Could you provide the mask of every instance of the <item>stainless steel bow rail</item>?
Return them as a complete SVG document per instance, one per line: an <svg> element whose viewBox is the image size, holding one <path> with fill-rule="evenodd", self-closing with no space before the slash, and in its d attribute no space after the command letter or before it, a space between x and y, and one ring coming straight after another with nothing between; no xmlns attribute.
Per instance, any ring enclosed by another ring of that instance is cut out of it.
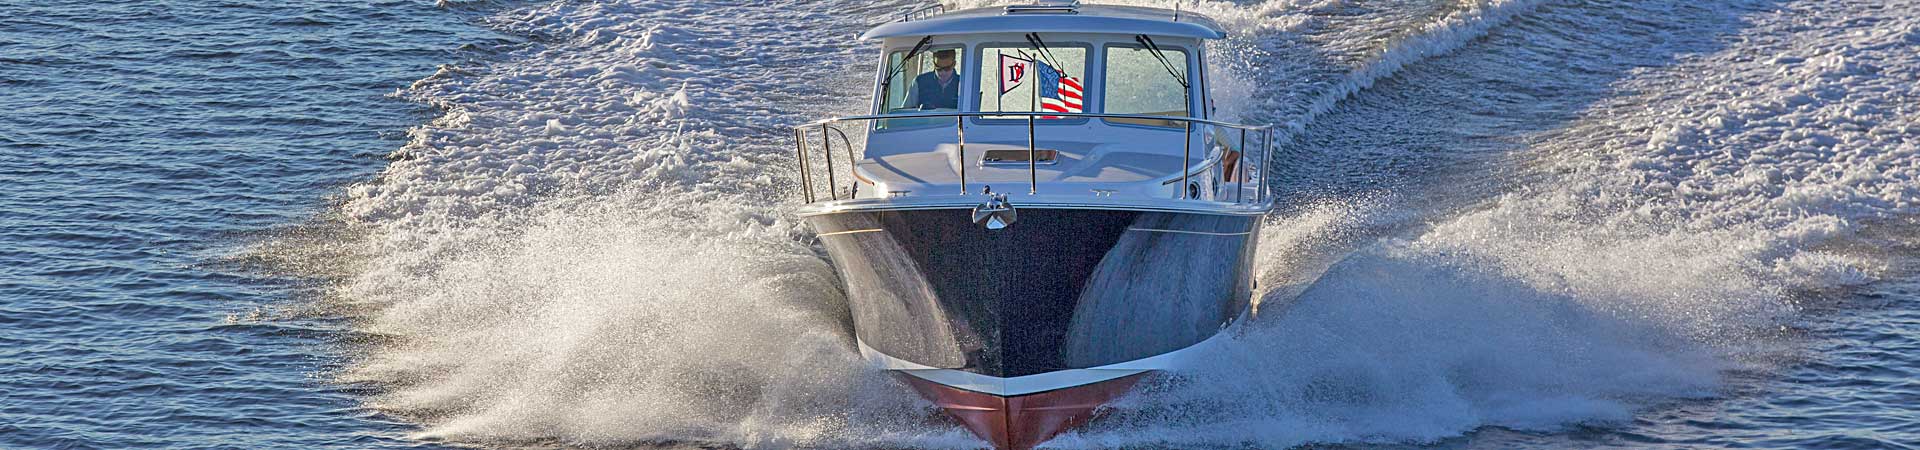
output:
<svg viewBox="0 0 1920 450"><path fill-rule="evenodd" d="M860 159L854 152L853 141L838 126L849 123L870 124L875 121L890 120L940 118L954 119L954 142L959 162L959 195L970 195L966 158L966 134L968 118L985 118L1003 121L1025 117L1027 132L1027 163L1029 194L1039 194L1037 134L1048 127L1037 127L1039 120L1086 118L1180 122L1178 131L1184 135L1183 163L1192 161L1195 126L1207 126L1238 132L1239 140L1223 139L1217 141L1238 142L1239 159L1233 165L1236 194L1230 203L1264 204L1269 196L1266 175L1271 157L1274 133L1272 125L1251 126L1189 117L1125 114L1039 112L934 112L837 117L793 127L797 161L797 169L804 199L808 204L819 201L814 185L814 170L810 162L810 151L816 147L825 164L829 200L841 200L833 144L835 136L845 145L846 169L853 184L845 199L857 198L860 183L874 184L861 178L855 170ZM1227 162L1225 152L1216 152L1199 165L1190 165L1178 178L1182 187L1175 199L1196 200L1192 180L1194 176L1210 172L1216 166ZM1260 158L1254 198L1249 202L1245 197L1245 185L1250 177L1247 156L1249 134L1258 134ZM812 145L808 136L819 134L818 146Z"/></svg>

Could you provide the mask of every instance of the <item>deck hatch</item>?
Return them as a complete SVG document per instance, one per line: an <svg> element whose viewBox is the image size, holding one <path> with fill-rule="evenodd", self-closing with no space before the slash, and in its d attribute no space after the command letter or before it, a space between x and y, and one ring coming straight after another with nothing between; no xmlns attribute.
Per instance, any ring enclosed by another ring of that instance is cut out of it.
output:
<svg viewBox="0 0 1920 450"><path fill-rule="evenodd" d="M1003 149L1001 150L986 150L982 156L981 161L981 166L1011 166L1016 165L1023 166L1028 164L1030 152L1025 149ZM1042 150L1031 151L1035 164L1048 165L1057 163L1058 150Z"/></svg>

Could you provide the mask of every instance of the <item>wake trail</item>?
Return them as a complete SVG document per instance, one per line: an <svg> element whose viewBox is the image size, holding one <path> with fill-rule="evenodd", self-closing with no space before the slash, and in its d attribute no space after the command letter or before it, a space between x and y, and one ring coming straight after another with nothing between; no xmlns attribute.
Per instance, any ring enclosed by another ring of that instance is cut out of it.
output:
<svg viewBox="0 0 1920 450"><path fill-rule="evenodd" d="M1321 116L1336 108L1341 102L1414 64L1458 50L1502 25L1530 11L1541 2L1537 0L1490 0L1482 2L1467 2L1437 18L1419 24L1415 30L1394 40L1392 44L1357 65L1355 69L1343 75L1327 89L1312 97L1299 112L1284 122L1289 132L1282 140L1291 143L1297 135Z"/></svg>
<svg viewBox="0 0 1920 450"><path fill-rule="evenodd" d="M498 12L485 22L531 42L476 66L450 66L396 94L443 108L447 114L417 129L379 178L350 188L339 210L342 240L310 243L340 258L318 266L335 281L325 308L348 315L365 343L351 346L352 363L334 376L343 382L378 386L372 407L422 424L421 439L471 443L603 445L698 442L745 446L972 448L979 442L902 387L862 364L846 343L845 308L833 274L788 210L793 205L787 126L823 116L859 112L867 91L867 46L847 44L874 18L899 10L905 3L828 2L559 1ZM1531 2L1495 1L1424 5L1419 12L1386 13L1407 2L1275 2L1245 7L1214 1L1182 6L1220 18L1239 35L1214 58L1221 79L1226 117L1281 118L1298 132L1344 99L1419 61L1461 47L1524 11Z"/></svg>
<svg viewBox="0 0 1920 450"><path fill-rule="evenodd" d="M1276 316L1267 314L1205 360L1217 362L1163 380L1063 446L1092 447L1159 445L1182 448L1325 443L1388 444L1441 441L1491 426L1546 434L1577 426L1629 426L1645 408L1720 397L1726 372L1767 373L1794 348L1785 330L1805 303L1867 283L1884 270L1883 255L1846 250L1853 238L1880 223L1908 223L1920 210L1920 158L1912 149L1917 130L1903 108L1920 98L1913 79L1920 71L1914 7L1862 2L1594 2L1557 7L1494 33L1501 42L1400 72L1415 78L1386 92L1361 92L1361 101L1330 113L1342 124L1364 123L1401 108L1466 108L1476 122L1443 122L1456 117L1407 118L1414 129L1474 127L1476 134L1435 134L1459 145L1505 138L1514 148L1478 156L1459 176L1485 179L1498 193L1472 193L1467 207L1419 217L1392 233L1351 238L1359 248L1310 279ZM1405 212L1392 201L1356 200L1300 210L1269 229L1262 249L1308 247ZM1542 101L1562 110L1509 107L1484 109L1479 97L1529 97L1547 93L1592 99L1585 102ZM1677 30L1714 31L1713 45L1672 48ZM1600 84L1574 87L1529 78L1579 68L1566 77ZM1419 203L1458 193L1415 184L1426 191L1400 193ZM1627 55L1597 63L1562 58L1586 53ZM1275 264L1298 263L1294 252L1279 252ZM1378 102L1413 98L1437 105Z"/></svg>
<svg viewBox="0 0 1920 450"><path fill-rule="evenodd" d="M351 188L341 211L346 226L365 234L344 244L351 270L328 299L356 318L356 332L379 337L353 349L353 363L336 378L383 388L370 405L424 425L417 438L469 443L615 445L649 442L718 442L751 447L908 445L933 448L970 446L976 441L955 426L925 427L934 413L909 392L865 367L846 344L845 311L834 277L784 212L789 183L778 168L792 165L784 127L823 115L853 113L867 68L850 43L871 12L898 6L861 3L561 2L497 12L487 23L534 42L478 67L450 67L398 94L446 108L446 115L418 129L380 179Z"/></svg>

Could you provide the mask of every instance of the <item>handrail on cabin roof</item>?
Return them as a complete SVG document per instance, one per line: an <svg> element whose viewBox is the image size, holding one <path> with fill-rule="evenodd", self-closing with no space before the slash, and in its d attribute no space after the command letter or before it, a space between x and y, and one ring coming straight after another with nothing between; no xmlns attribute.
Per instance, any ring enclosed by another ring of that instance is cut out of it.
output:
<svg viewBox="0 0 1920 450"><path fill-rule="evenodd" d="M901 13L900 19L893 22L909 22L933 17L946 13L946 6L942 3L936 3L906 10Z"/></svg>
<svg viewBox="0 0 1920 450"><path fill-rule="evenodd" d="M1206 39L1222 39L1228 32L1216 22L1203 16L1166 9L1118 5L1079 5L1070 9L1049 4L1036 5L1022 5L1010 11L1004 7L956 10L928 7L908 11L918 11L911 20L899 20L879 25L862 34L860 40L943 35L1011 33L1110 33Z"/></svg>

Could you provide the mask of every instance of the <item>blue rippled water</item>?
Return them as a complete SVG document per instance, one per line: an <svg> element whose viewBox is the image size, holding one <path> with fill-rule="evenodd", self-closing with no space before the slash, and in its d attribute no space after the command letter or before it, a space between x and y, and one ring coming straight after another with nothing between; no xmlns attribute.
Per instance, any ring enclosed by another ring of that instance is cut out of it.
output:
<svg viewBox="0 0 1920 450"><path fill-rule="evenodd" d="M316 376L338 359L322 346L341 326L324 320L230 321L289 301L301 282L221 262L252 235L303 221L325 208L329 194L378 170L409 128L434 114L423 105L386 97L436 68L504 41L463 14L414 1L56 1L0 2L0 223L0 448L353 447L393 444L406 426L365 412L354 393Z"/></svg>
<svg viewBox="0 0 1920 450"><path fill-rule="evenodd" d="M0 448L391 448L428 447L973 448L982 444L856 361L831 314L812 309L837 297L806 232L785 221L783 125L857 108L866 86L839 66L869 67L851 36L909 1L554 0L541 2L45 0L0 2ZM1264 283L1295 283L1220 359L1119 403L1105 420L1054 443L1061 448L1916 448L1920 433L1920 188L1920 122L1916 118L1920 7L1882 0L1278 0L1180 3L1221 18L1236 34L1223 64L1243 73L1221 82L1242 116L1297 125L1278 188L1295 196L1263 236Z"/></svg>

